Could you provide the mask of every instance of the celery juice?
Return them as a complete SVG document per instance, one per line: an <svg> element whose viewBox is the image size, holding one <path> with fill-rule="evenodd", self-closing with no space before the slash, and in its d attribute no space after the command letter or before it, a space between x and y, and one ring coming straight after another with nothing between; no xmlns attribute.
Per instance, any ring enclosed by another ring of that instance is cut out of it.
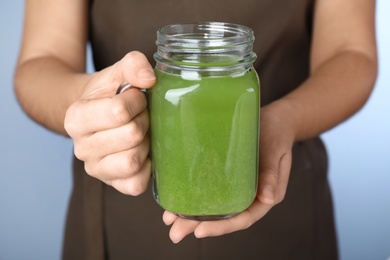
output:
<svg viewBox="0 0 390 260"><path fill-rule="evenodd" d="M253 201L256 196L258 169L259 103L259 83L257 75L253 68L249 69L237 75L217 76L206 76L199 74L171 74L156 69L157 84L150 90L149 98L151 125L151 144L153 168L154 194L156 201L165 209L181 216L201 219L224 217L238 213L246 209Z"/></svg>

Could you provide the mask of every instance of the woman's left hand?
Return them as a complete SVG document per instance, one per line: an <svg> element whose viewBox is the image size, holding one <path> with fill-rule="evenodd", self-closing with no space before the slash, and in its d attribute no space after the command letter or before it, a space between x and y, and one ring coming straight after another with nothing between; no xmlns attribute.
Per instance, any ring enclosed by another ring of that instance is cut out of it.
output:
<svg viewBox="0 0 390 260"><path fill-rule="evenodd" d="M246 210L230 218L216 221L196 221L182 218L166 210L163 215L163 220L166 225L172 225L170 232L170 239L175 243L179 242L190 233L194 233L195 237L200 238L218 236L249 228L252 225L259 220L270 211L272 207L281 202L285 196L290 172L292 155L291 151L294 140L294 133L293 128L287 113L280 110L280 106L276 102L261 109L261 122L259 170L259 174L258 191L254 201Z"/></svg>

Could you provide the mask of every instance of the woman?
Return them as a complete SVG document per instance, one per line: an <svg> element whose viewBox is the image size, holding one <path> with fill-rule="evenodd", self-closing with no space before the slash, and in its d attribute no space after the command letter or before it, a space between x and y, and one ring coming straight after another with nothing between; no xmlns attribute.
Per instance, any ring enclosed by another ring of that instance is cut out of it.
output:
<svg viewBox="0 0 390 260"><path fill-rule="evenodd" d="M69 210L63 257L69 259L215 259L337 259L337 246L330 195L326 175L326 153L318 135L347 119L362 107L370 95L377 73L377 63L374 22L375 18L375 0L322 0L276 1L272 0L252 1L143 1L29 0L26 4L24 37L15 77L15 90L21 105L31 118L49 129L73 138L76 158L74 165L74 188ZM155 50L155 30L164 25L173 23L211 20L236 23L249 26L254 30L256 38L254 49L258 56L254 65L261 78L262 92L260 162L258 194L254 202L247 210L227 220L198 222L180 218L168 212L163 213L163 222L170 227L169 236L172 242L167 239L168 228L160 220L161 210L154 201L148 186L151 164L148 158L149 141L147 133L149 122L145 96L135 88L115 96L118 87L124 80L139 88L151 88L155 82L152 55ZM93 50L96 73L85 74L85 46L89 40Z"/></svg>

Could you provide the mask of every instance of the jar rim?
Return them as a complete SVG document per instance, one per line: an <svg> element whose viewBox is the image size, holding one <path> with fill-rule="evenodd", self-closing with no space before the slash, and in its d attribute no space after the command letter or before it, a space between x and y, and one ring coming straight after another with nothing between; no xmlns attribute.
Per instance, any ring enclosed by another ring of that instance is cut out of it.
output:
<svg viewBox="0 0 390 260"><path fill-rule="evenodd" d="M188 47L196 45L197 46L219 47L237 45L246 44L250 44L254 42L254 34L252 29L246 26L232 23L220 22L195 22L193 23L179 23L171 24L161 27L157 32L157 40L156 44L159 46L164 45L169 45L170 47L179 46L183 47L183 44Z"/></svg>

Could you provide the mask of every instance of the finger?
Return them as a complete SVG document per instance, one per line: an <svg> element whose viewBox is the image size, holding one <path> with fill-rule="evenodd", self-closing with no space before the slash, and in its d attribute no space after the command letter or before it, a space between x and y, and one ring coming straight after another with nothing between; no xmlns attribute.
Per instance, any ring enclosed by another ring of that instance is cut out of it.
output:
<svg viewBox="0 0 390 260"><path fill-rule="evenodd" d="M272 207L271 205L263 204L257 199L248 209L241 213L237 215L227 219L216 221L206 221L199 224L194 231L194 235L198 238L210 237L223 235L241 230L247 229L266 214Z"/></svg>
<svg viewBox="0 0 390 260"><path fill-rule="evenodd" d="M74 152L77 158L84 161L89 159L96 160L96 158L100 159L108 155L131 149L139 145L144 139L148 131L149 125L149 120L148 111L145 110L128 123L122 126L112 129L97 132L87 137L83 138L80 142L75 144Z"/></svg>
<svg viewBox="0 0 390 260"><path fill-rule="evenodd" d="M65 119L65 128L69 135L75 138L92 134L92 133L118 127L125 124L145 109L147 104L145 96L142 92L135 88L132 88L125 92L112 98L93 99L81 100L73 104L67 111Z"/></svg>
<svg viewBox="0 0 390 260"><path fill-rule="evenodd" d="M144 164L138 173L128 178L122 179L116 179L108 182L106 183L110 185L120 192L127 195L137 196L143 193L147 188L151 173L151 161L148 159L146 159Z"/></svg>
<svg viewBox="0 0 390 260"><path fill-rule="evenodd" d="M178 217L177 215L168 211L165 211L163 214L163 221L165 224L166 225L170 225L174 223Z"/></svg>
<svg viewBox="0 0 390 260"><path fill-rule="evenodd" d="M147 136L144 141L140 145L135 148L109 155L101 159L98 163L86 161L85 166L87 172L94 177L106 182L112 181L116 179L123 179L130 178L136 175L141 171L144 166L146 160L149 153L150 140Z"/></svg>
<svg viewBox="0 0 390 260"><path fill-rule="evenodd" d="M184 237L193 232L200 223L199 221L191 220L178 217L174 222L170 230L169 234L170 238L173 243L179 243Z"/></svg>

